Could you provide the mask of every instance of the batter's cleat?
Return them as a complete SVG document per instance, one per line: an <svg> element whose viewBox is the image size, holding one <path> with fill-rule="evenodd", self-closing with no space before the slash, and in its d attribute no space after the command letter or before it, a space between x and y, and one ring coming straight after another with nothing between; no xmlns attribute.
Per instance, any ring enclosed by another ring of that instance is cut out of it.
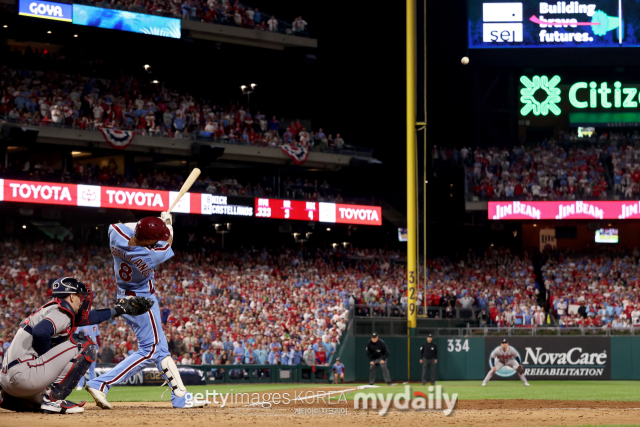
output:
<svg viewBox="0 0 640 427"><path fill-rule="evenodd" d="M96 389L90 387L87 383L85 386L85 390L93 397L95 401L97 406L103 409L112 409L112 405L108 402L106 398L106 394Z"/></svg>
<svg viewBox="0 0 640 427"><path fill-rule="evenodd" d="M426 382L422 382L422 386L425 386L426 384Z"/></svg>
<svg viewBox="0 0 640 427"><path fill-rule="evenodd" d="M75 388L77 389L75 390L79 391L83 389L81 386L79 386Z"/></svg>
<svg viewBox="0 0 640 427"><path fill-rule="evenodd" d="M51 401L49 397L45 395L42 402L41 406L41 410L47 413L70 414L76 413L80 413L84 412L84 406L86 402L84 401L76 404L76 403L66 400Z"/></svg>
<svg viewBox="0 0 640 427"><path fill-rule="evenodd" d="M484 387L488 384L483 383L482 382L482 387Z"/></svg>
<svg viewBox="0 0 640 427"><path fill-rule="evenodd" d="M531 385L529 383L525 383L524 385L525 387L529 387Z"/></svg>

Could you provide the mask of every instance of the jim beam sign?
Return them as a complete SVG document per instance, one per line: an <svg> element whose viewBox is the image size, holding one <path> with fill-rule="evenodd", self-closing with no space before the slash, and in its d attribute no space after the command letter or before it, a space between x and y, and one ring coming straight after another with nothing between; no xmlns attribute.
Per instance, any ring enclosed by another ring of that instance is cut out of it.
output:
<svg viewBox="0 0 640 427"><path fill-rule="evenodd" d="M509 337L509 345L516 349L525 368L525 376L529 379L568 379L607 380L611 378L610 355L610 339L606 337L581 337L560 336L556 337ZM495 348L499 347L502 337L492 337L485 340L485 354L488 361L487 370L490 365L490 354ZM508 375L505 367L505 373L501 376L494 376L494 379L518 379L514 371L513 375Z"/></svg>

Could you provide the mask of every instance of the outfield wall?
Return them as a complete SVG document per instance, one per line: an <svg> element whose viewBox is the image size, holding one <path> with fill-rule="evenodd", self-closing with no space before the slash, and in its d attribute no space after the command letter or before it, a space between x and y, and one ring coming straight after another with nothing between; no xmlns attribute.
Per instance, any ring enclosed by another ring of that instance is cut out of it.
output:
<svg viewBox="0 0 640 427"><path fill-rule="evenodd" d="M528 337L507 337L511 346L518 352L525 368L528 379L537 380L611 380L640 380L640 336L609 337L597 336L530 336ZM437 338L432 339L438 348L438 362L436 366L437 380L482 380L491 367L490 353L501 344L502 336L485 337ZM393 381L406 381L409 373L407 355L408 341L406 337L382 337L390 351L388 367ZM369 373L369 365L365 350L370 337L359 336L355 338L355 381L368 381ZM410 339L411 371L409 377L410 381L420 381L422 367L419 363L419 348L427 341L422 337ZM515 372L508 368L503 368L494 375L495 380L517 380ZM377 381L383 381L382 374L378 368ZM348 371L350 366L345 363Z"/></svg>

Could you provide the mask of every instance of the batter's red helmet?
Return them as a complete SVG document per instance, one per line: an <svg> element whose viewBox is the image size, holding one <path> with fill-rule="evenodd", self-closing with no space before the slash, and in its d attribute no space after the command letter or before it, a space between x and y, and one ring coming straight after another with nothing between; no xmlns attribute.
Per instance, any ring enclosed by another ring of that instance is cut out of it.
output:
<svg viewBox="0 0 640 427"><path fill-rule="evenodd" d="M155 217L147 217L138 221L134 233L136 239L141 240L169 241L167 240L171 237L170 231L162 219Z"/></svg>

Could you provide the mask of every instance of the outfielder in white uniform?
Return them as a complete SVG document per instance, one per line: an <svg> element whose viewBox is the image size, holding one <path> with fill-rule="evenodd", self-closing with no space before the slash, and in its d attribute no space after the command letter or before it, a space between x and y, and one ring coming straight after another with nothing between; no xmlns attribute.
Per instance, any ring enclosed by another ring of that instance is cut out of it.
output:
<svg viewBox="0 0 640 427"><path fill-rule="evenodd" d="M483 381L482 386L486 386L496 372L504 366L508 366L516 370L521 364L520 358L515 350L509 346L507 339L503 339L500 348L496 348L491 354L491 358L494 366L489 372ZM523 382L524 386L530 386L525 376L516 371L521 381Z"/></svg>

